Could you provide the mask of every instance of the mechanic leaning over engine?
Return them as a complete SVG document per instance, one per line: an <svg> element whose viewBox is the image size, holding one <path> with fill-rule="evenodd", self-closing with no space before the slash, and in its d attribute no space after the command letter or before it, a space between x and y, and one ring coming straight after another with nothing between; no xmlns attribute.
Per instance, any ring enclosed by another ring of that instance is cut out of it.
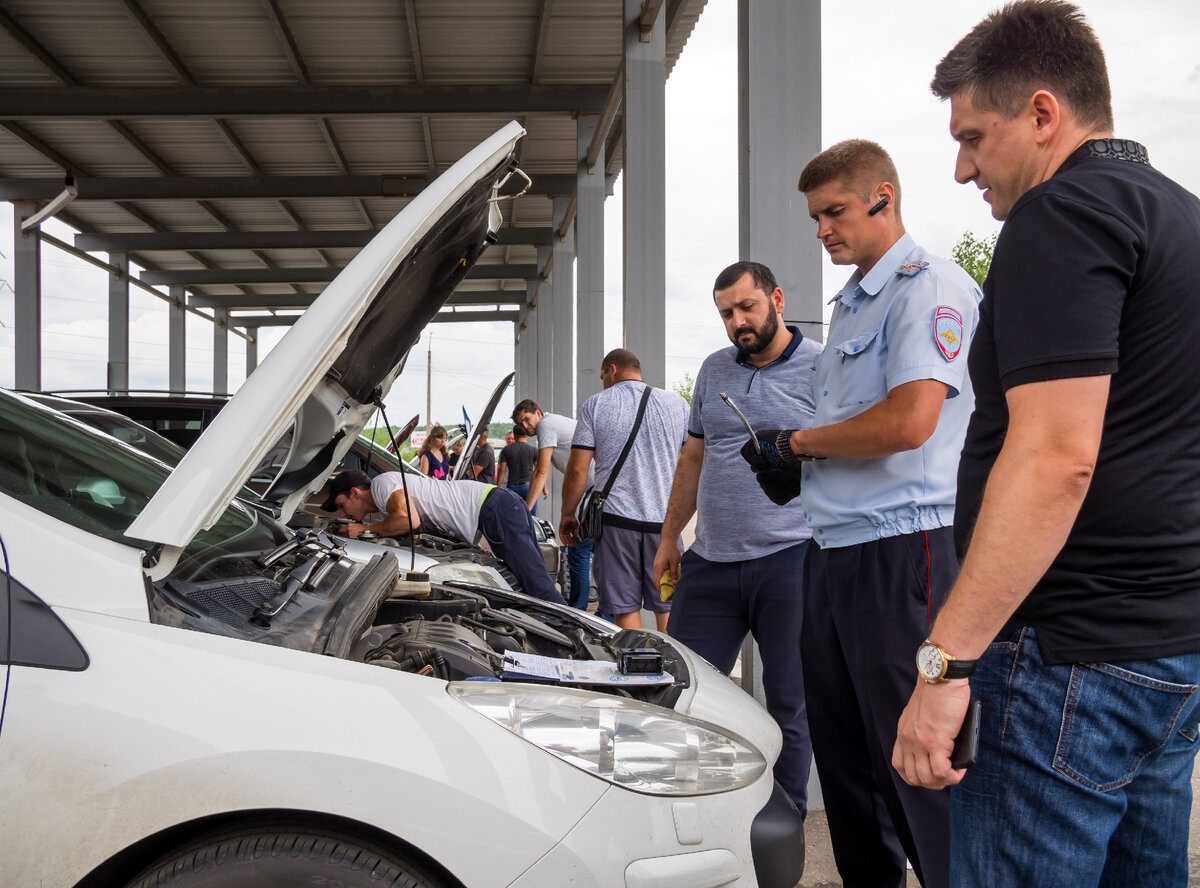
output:
<svg viewBox="0 0 1200 888"><path fill-rule="evenodd" d="M348 470L335 475L328 484L328 495L321 508L326 511L335 511L355 522L361 522L369 513L379 511L384 519L376 524L351 523L344 528L348 536L356 539L364 530L391 537L406 535L423 527L473 544L480 534L487 540L494 553L513 571L527 595L557 603L566 603L551 580L537 545L532 516L519 496L509 490L475 481L437 481L427 477L410 475L405 480L399 472L383 472L372 481L366 473L358 470Z"/></svg>

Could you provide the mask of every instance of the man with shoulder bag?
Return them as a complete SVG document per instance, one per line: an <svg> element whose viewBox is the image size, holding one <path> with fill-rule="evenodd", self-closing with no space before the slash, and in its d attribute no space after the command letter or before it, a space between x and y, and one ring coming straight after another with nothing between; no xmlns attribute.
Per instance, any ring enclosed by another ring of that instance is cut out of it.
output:
<svg viewBox="0 0 1200 888"><path fill-rule="evenodd" d="M680 395L642 383L640 362L631 351L617 348L604 357L600 371L604 390L586 400L581 407L565 475L560 536L570 546L587 539L596 539L594 555L600 613L612 614L620 628L640 628L642 607L654 612L660 632L666 628L671 603L660 600L653 565L658 550L676 460L687 433L688 405ZM595 460L595 486L584 499L588 469ZM575 515L582 498L585 505Z"/></svg>

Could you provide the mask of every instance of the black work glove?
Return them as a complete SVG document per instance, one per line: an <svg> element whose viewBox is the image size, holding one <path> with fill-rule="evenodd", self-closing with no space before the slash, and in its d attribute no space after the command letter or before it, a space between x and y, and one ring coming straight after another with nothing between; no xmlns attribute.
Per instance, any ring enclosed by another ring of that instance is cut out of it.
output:
<svg viewBox="0 0 1200 888"><path fill-rule="evenodd" d="M790 438L795 430L764 429L756 432L756 441L747 441L740 450L742 456L756 473L769 469L778 469L796 464L796 457L790 446Z"/></svg>
<svg viewBox="0 0 1200 888"><path fill-rule="evenodd" d="M798 462L792 462L780 468L770 468L755 472L755 478L762 490L771 501L782 507L801 494L803 464Z"/></svg>

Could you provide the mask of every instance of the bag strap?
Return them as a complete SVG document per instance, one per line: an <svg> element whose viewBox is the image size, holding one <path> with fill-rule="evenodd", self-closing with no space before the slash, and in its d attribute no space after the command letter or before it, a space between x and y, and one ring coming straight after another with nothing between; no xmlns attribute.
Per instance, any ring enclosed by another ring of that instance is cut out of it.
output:
<svg viewBox="0 0 1200 888"><path fill-rule="evenodd" d="M641 425L647 405L652 393L652 387L647 384L643 394L631 433L600 495L601 500L606 500L614 483L616 478L628 456Z"/></svg>

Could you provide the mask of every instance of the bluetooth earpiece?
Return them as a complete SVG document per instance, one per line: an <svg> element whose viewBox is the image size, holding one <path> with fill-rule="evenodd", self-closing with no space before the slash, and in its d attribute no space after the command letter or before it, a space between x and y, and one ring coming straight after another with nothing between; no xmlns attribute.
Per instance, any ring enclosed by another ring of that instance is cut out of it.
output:
<svg viewBox="0 0 1200 888"><path fill-rule="evenodd" d="M885 195L879 199L879 201L868 210L868 215L873 216L882 211L889 202L889 197Z"/></svg>

